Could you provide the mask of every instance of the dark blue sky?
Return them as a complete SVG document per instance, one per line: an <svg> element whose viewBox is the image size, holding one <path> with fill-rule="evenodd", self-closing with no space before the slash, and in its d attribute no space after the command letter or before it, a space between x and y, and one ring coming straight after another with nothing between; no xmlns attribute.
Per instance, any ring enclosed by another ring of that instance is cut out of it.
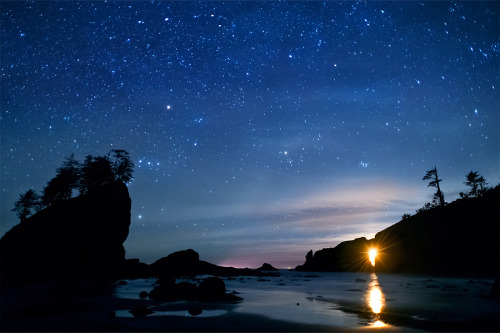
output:
<svg viewBox="0 0 500 333"><path fill-rule="evenodd" d="M499 97L500 7L498 2L227 2L1 2L1 235L19 221L11 210L19 195L31 187L40 192L71 152L81 161L86 154L101 155L114 148L128 149L136 165L135 178L129 187L133 203L131 232L125 244L128 256L150 262L177 250L192 248L200 252L201 258L218 264L255 267L265 262L284 268L302 263L307 250L335 246L340 241L362 236L370 237L432 199L433 191L422 179L425 171L437 166L447 201L453 201L465 188L465 174L472 170L481 173L492 186L498 184L500 173Z"/></svg>

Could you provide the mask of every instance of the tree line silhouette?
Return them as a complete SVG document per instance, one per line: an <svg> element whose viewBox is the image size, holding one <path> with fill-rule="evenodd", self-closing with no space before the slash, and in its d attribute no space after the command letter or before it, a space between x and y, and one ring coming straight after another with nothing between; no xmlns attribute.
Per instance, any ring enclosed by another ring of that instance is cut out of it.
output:
<svg viewBox="0 0 500 333"><path fill-rule="evenodd" d="M130 155L127 151L119 149L112 149L107 155L101 156L86 155L83 164L76 160L73 154L64 161L61 167L56 170L56 176L49 181L39 196L32 188L20 195L19 199L14 205L13 212L14 210L22 223L32 214L45 208L72 197L75 190L79 191L79 195L83 195L98 189L103 186L117 181L127 183L131 181L134 168L134 163L130 160Z"/></svg>
<svg viewBox="0 0 500 333"><path fill-rule="evenodd" d="M427 171L422 180L429 180L428 187L435 187L436 189L432 202L425 203L424 206L416 211L418 213L441 206L445 206L447 204L445 200L443 192L442 193L439 183L443 180L438 177L437 167L435 167L432 169ZM486 192L491 189L486 182L483 176L477 171L471 171L465 176L466 178L465 185L471 187L470 191L466 192L460 192L460 198L465 199L482 196ZM410 216L409 214L404 214L402 219L404 219Z"/></svg>

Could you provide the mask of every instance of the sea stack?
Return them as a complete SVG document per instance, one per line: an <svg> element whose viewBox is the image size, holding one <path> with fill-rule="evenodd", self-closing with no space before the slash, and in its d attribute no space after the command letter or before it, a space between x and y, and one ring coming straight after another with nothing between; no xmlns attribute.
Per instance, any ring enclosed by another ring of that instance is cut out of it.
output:
<svg viewBox="0 0 500 333"><path fill-rule="evenodd" d="M131 205L131 199L126 185L121 182L115 182L103 186L87 194L57 203L39 212L20 224L15 226L0 239L0 266L3 280L14 280L23 276L40 277L63 276L71 274L82 274L86 275L111 273L125 263L125 252L123 244L129 233Z"/></svg>

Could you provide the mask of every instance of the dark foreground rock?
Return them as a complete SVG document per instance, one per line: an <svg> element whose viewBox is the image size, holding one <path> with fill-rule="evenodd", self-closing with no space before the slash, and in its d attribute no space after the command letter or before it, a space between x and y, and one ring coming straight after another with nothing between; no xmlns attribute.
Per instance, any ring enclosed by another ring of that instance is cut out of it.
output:
<svg viewBox="0 0 500 333"><path fill-rule="evenodd" d="M498 204L500 200L500 187L496 187L482 197L458 200L445 206L422 212L401 221L376 234L375 238L370 240L363 238L343 242L334 248L327 248L314 253L310 251L306 256L306 262L295 269L303 271L364 271L373 269L368 260L368 248L375 247L379 249L375 268L377 272L406 273L498 277L500 270L500 211Z"/></svg>
<svg viewBox="0 0 500 333"><path fill-rule="evenodd" d="M197 292L197 288L196 284L191 283L187 282L173 283L168 283L164 282L157 285L149 294L150 299L169 301L188 300L195 299Z"/></svg>
<svg viewBox="0 0 500 333"><path fill-rule="evenodd" d="M207 277L198 286L194 283L186 282L175 283L175 280L165 279L159 279L157 284L149 294L149 298L155 300L168 301L170 302L182 300L193 300L222 302L229 301L238 301L243 299L241 297L226 293L226 289L224 281L218 277Z"/></svg>
<svg viewBox="0 0 500 333"><path fill-rule="evenodd" d="M131 201L126 185L120 182L104 186L100 189L85 195L67 200L49 207L39 212L20 224L15 226L0 239L0 266L2 274L2 283L9 280L14 281L27 276L31 279L58 276L65 276L72 273L76 274L98 274L118 271L125 262L125 252L123 244L129 234Z"/></svg>
<svg viewBox="0 0 500 333"><path fill-rule="evenodd" d="M197 291L198 297L202 298L219 297L225 294L226 290L225 284L223 280L217 277L210 277L203 280L200 284Z"/></svg>

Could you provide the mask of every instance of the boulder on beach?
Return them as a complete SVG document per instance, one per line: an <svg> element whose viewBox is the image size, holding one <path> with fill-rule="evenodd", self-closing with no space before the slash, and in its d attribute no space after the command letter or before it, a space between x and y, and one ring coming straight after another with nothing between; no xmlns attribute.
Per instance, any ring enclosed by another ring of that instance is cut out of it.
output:
<svg viewBox="0 0 500 333"><path fill-rule="evenodd" d="M158 285L153 288L149 294L150 299L172 301L193 299L196 297L197 289L197 285L189 282L183 282L177 283L163 283Z"/></svg>
<svg viewBox="0 0 500 333"><path fill-rule="evenodd" d="M150 314L154 313L154 311L153 311L147 307L142 305L140 305L128 311L135 317L144 317Z"/></svg>
<svg viewBox="0 0 500 333"><path fill-rule="evenodd" d="M194 306L188 309L188 313L192 315L192 316L196 316L202 313L203 311L200 307Z"/></svg>
<svg viewBox="0 0 500 333"><path fill-rule="evenodd" d="M242 298L231 294L226 294L226 289L224 281L218 277L208 277L202 281L197 287L196 284L184 281L175 284L175 280L166 280L162 283L158 283L149 294L149 298L156 300L167 301L192 300L196 299L204 301L237 301L242 300Z"/></svg>
<svg viewBox="0 0 500 333"><path fill-rule="evenodd" d="M174 286L166 285L156 285L149 293L149 297L150 299L159 300L169 300L173 299L172 294L173 296L173 290Z"/></svg>
<svg viewBox="0 0 500 333"><path fill-rule="evenodd" d="M226 291L225 283L221 278L215 277L210 277L203 280L198 287L198 297L202 298L213 297L220 297L224 295Z"/></svg>

